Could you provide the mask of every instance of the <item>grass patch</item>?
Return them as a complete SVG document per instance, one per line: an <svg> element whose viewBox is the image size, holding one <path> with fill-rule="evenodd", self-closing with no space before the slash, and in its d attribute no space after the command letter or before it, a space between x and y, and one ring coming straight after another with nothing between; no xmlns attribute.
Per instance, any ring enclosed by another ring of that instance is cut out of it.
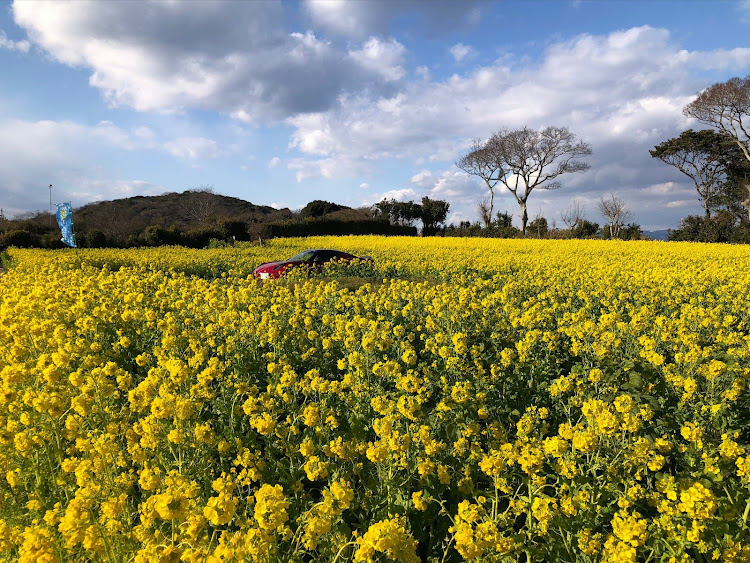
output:
<svg viewBox="0 0 750 563"><path fill-rule="evenodd" d="M3 251L4 252L0 252L0 271L3 271L9 269L13 266L13 262L10 256L7 252Z"/></svg>

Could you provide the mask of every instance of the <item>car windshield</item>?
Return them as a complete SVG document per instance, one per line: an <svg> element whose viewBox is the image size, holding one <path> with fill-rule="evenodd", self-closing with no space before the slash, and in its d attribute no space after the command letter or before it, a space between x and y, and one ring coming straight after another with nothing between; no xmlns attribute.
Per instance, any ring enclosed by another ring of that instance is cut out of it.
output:
<svg viewBox="0 0 750 563"><path fill-rule="evenodd" d="M312 261L315 256L315 251L311 250L306 250L293 257L288 259L287 261L296 261L300 262L305 261Z"/></svg>

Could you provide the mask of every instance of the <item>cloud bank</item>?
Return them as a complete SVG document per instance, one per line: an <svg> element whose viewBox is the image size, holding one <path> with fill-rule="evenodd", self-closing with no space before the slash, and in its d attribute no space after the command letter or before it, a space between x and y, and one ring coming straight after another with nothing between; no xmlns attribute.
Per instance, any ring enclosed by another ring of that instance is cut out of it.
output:
<svg viewBox="0 0 750 563"><path fill-rule="evenodd" d="M366 197L440 197L451 200L456 216L471 217L484 187L452 166L475 138L485 138L500 128L566 126L594 147L589 173L563 178L564 190L534 194L529 204L547 206L544 213L557 214L575 194L592 201L596 195L616 189L648 223L657 221L657 210L673 209L672 223L692 195L665 165L652 162L647 149L693 125L682 114L682 108L706 83L706 78L745 73L750 67L750 48L687 51L666 29L644 26L598 34L585 34L548 43L539 56L525 57L506 49L490 62L468 41L447 43L445 54L459 71L451 75L442 69L421 64L414 57L415 38L394 36L397 22L410 21L423 37L434 37L476 25L486 6L483 2L348 2L333 0L309 0L298 7L295 21L290 6L281 2L76 2L41 1L13 3L15 22L27 32L29 41L12 42L0 31L0 48L28 51L32 43L60 63L88 71L90 85L100 91L110 106L131 108L142 113L218 112L248 126L286 127L289 132L286 156L266 157L267 169L284 167L297 183L352 180L373 187L370 177L386 164L404 167L401 186L389 191L368 189ZM121 150L152 149L182 160L231 158L239 148L202 135L179 135L162 141L145 125L139 132L118 130L114 124L87 126L65 122L46 126L40 123L4 124L25 129L20 138L49 140L48 168L72 154L51 140L55 134L74 138L77 148L96 138Z"/></svg>

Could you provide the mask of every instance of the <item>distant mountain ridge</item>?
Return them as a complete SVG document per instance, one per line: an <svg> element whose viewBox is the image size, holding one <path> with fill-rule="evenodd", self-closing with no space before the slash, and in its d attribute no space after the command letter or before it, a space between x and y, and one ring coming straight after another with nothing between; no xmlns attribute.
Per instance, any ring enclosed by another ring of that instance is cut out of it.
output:
<svg viewBox="0 0 750 563"><path fill-rule="evenodd" d="M668 240L669 230L652 230L648 231L644 230L642 232L644 236L648 238L653 240L666 241Z"/></svg>

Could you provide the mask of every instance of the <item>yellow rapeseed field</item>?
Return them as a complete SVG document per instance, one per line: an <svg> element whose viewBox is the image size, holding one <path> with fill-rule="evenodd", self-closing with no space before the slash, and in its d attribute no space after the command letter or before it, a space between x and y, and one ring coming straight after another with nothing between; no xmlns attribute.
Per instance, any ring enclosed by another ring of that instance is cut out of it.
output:
<svg viewBox="0 0 750 563"><path fill-rule="evenodd" d="M170 248L129 250L9 251L13 265L0 279L0 559L11 561L261 562L648 561L750 561L750 307L750 247L632 242L344 237L282 240L213 250ZM374 257L374 265L331 266L323 274L259 283L250 274L257 264L321 246Z"/></svg>

